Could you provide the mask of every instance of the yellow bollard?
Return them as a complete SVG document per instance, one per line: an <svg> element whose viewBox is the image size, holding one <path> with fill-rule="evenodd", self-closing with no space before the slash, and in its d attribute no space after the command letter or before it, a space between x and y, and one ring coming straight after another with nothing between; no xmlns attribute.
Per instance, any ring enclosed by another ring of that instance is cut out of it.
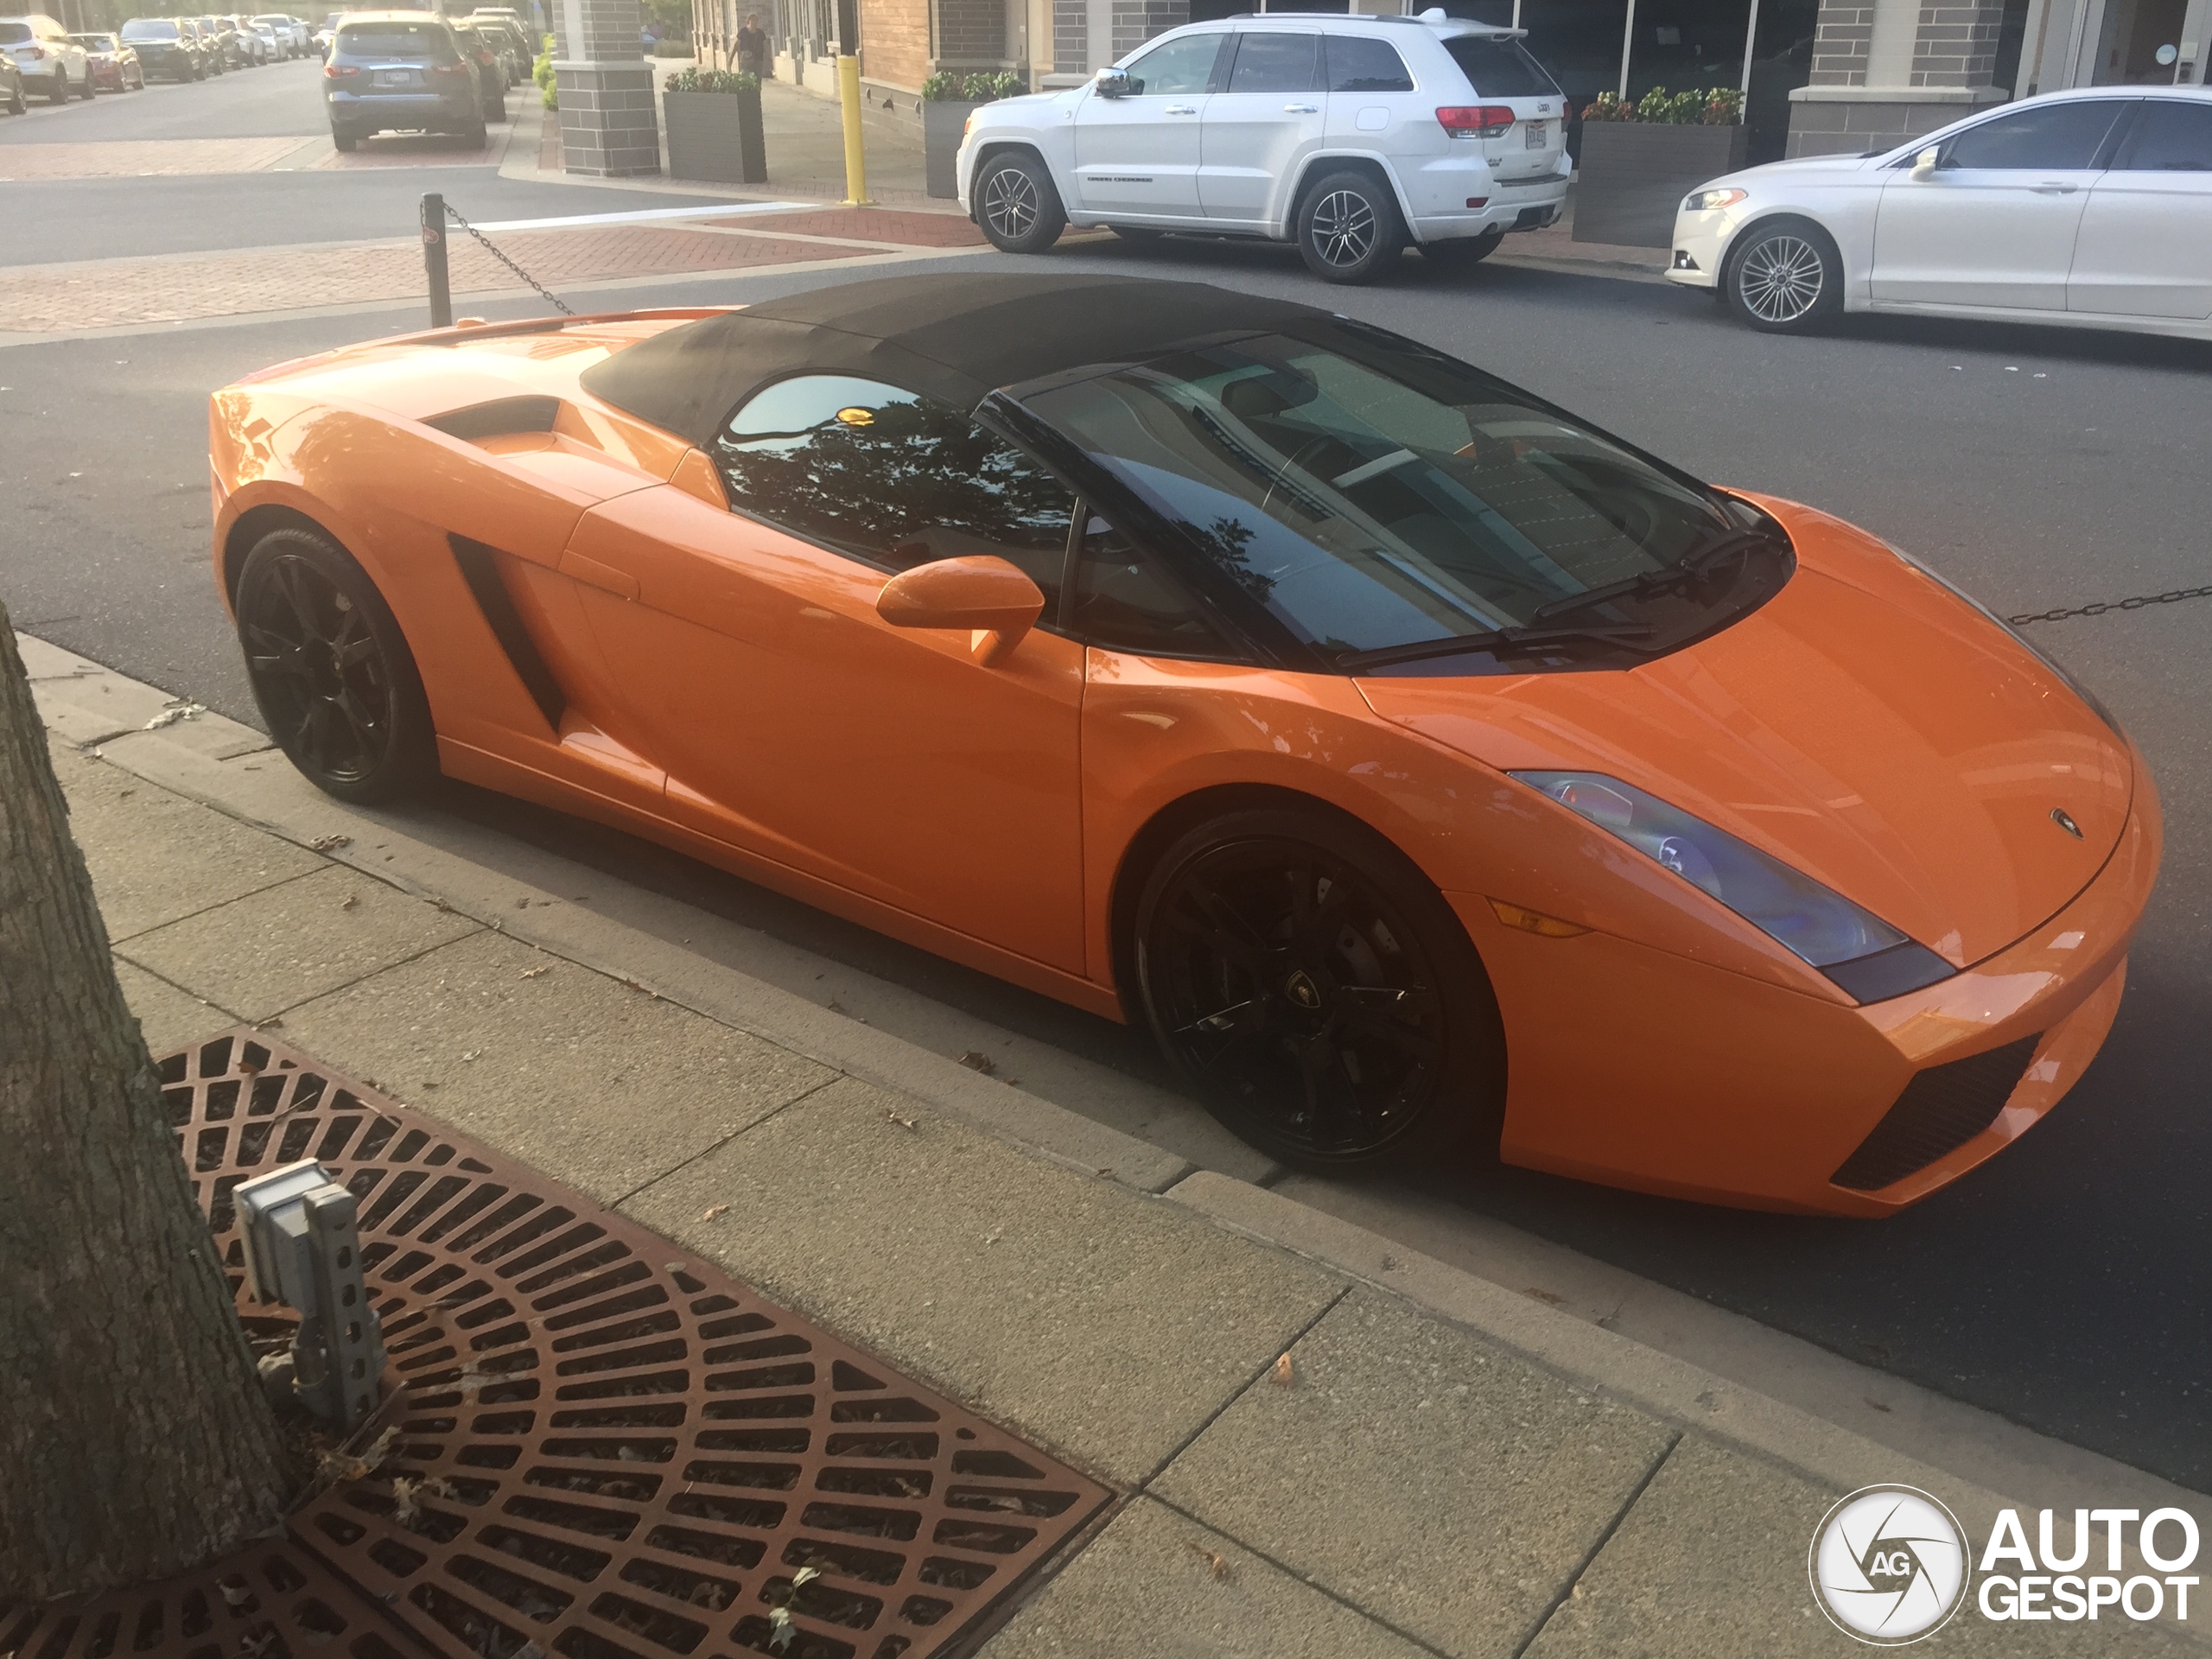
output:
<svg viewBox="0 0 2212 1659"><path fill-rule="evenodd" d="M836 59L842 112L848 194L842 206L875 206L868 195L862 138L861 91L858 60L855 55L842 54Z"/></svg>

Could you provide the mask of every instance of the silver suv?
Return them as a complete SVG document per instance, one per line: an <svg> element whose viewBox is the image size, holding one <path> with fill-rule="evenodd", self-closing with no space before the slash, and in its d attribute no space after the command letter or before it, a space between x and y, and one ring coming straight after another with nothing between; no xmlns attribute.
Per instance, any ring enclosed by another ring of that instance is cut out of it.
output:
<svg viewBox="0 0 2212 1659"><path fill-rule="evenodd" d="M1507 232L1540 228L1557 219L1572 168L1564 143L1567 104L1552 78L1520 45L1522 33L1429 12L1413 18L1279 13L1193 24L1161 35L1082 87L983 105L970 118L958 156L959 199L991 241L1009 252L1035 252L1051 245L1065 226L1104 226L1136 240L1180 230L1294 240L1310 269L1329 282L1367 282L1396 258L1409 239L1431 257L1471 264L1494 251Z"/></svg>

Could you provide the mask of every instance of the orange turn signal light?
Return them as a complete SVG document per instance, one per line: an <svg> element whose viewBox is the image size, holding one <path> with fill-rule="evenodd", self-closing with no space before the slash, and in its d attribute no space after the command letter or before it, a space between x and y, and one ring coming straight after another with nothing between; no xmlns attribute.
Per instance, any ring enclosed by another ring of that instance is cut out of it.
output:
<svg viewBox="0 0 2212 1659"><path fill-rule="evenodd" d="M1586 927L1493 898L1487 900L1500 920L1507 925L1546 938L1563 938L1581 935L1592 931Z"/></svg>

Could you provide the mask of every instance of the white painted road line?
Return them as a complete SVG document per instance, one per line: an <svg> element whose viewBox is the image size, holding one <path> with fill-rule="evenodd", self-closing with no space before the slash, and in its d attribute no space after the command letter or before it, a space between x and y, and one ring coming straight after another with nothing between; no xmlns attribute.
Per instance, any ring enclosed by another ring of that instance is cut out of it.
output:
<svg viewBox="0 0 2212 1659"><path fill-rule="evenodd" d="M823 205L817 202L771 200L735 203L712 206L538 219L476 224L474 228L485 232L504 232L643 222L689 218L725 217L775 213Z"/></svg>

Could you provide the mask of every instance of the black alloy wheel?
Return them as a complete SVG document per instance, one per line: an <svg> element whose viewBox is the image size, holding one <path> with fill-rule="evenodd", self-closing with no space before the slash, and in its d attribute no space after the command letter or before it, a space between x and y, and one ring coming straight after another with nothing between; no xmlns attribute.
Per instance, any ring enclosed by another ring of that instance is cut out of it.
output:
<svg viewBox="0 0 2212 1659"><path fill-rule="evenodd" d="M1843 276L1840 259L1833 240L1815 225L1799 219L1775 219L1755 225L1730 251L1723 270L1722 289L1727 304L1739 319L1761 332L1808 333L1826 326L1841 311Z"/></svg>
<svg viewBox="0 0 2212 1659"><path fill-rule="evenodd" d="M56 65L56 71L53 86L46 94L48 102L56 105L66 105L70 99L71 95L66 62Z"/></svg>
<svg viewBox="0 0 2212 1659"><path fill-rule="evenodd" d="M286 528L267 534L250 550L240 572L235 600L238 631L252 692L276 742L308 780L336 798L361 804L388 800L410 793L436 775L435 735L419 674L398 625L371 579L350 556L316 533Z"/></svg>
<svg viewBox="0 0 2212 1659"><path fill-rule="evenodd" d="M1043 162L1030 152L1009 149L995 155L985 162L972 188L976 222L989 240L1001 251L1020 254L1040 253L1058 241L1067 222L1061 199Z"/></svg>
<svg viewBox="0 0 2212 1659"><path fill-rule="evenodd" d="M1307 1171L1339 1172L1417 1156L1449 1156L1483 1136L1493 1149L1503 1112L1503 1045L1494 999L1478 957L1443 897L1401 853L1364 828L1318 812L1265 809L1231 814L1187 833L1158 862L1140 902L1136 925L1136 985L1156 1038L1178 1072L1225 1127L1281 1161Z"/></svg>
<svg viewBox="0 0 2212 1659"><path fill-rule="evenodd" d="M1405 244L1405 232L1391 193L1372 174L1348 169L1320 178L1306 192L1297 216L1298 246L1307 268L1330 283L1367 283L1399 258Z"/></svg>
<svg viewBox="0 0 2212 1659"><path fill-rule="evenodd" d="M88 66L80 94L84 101L93 101L97 96L98 89L92 69Z"/></svg>

